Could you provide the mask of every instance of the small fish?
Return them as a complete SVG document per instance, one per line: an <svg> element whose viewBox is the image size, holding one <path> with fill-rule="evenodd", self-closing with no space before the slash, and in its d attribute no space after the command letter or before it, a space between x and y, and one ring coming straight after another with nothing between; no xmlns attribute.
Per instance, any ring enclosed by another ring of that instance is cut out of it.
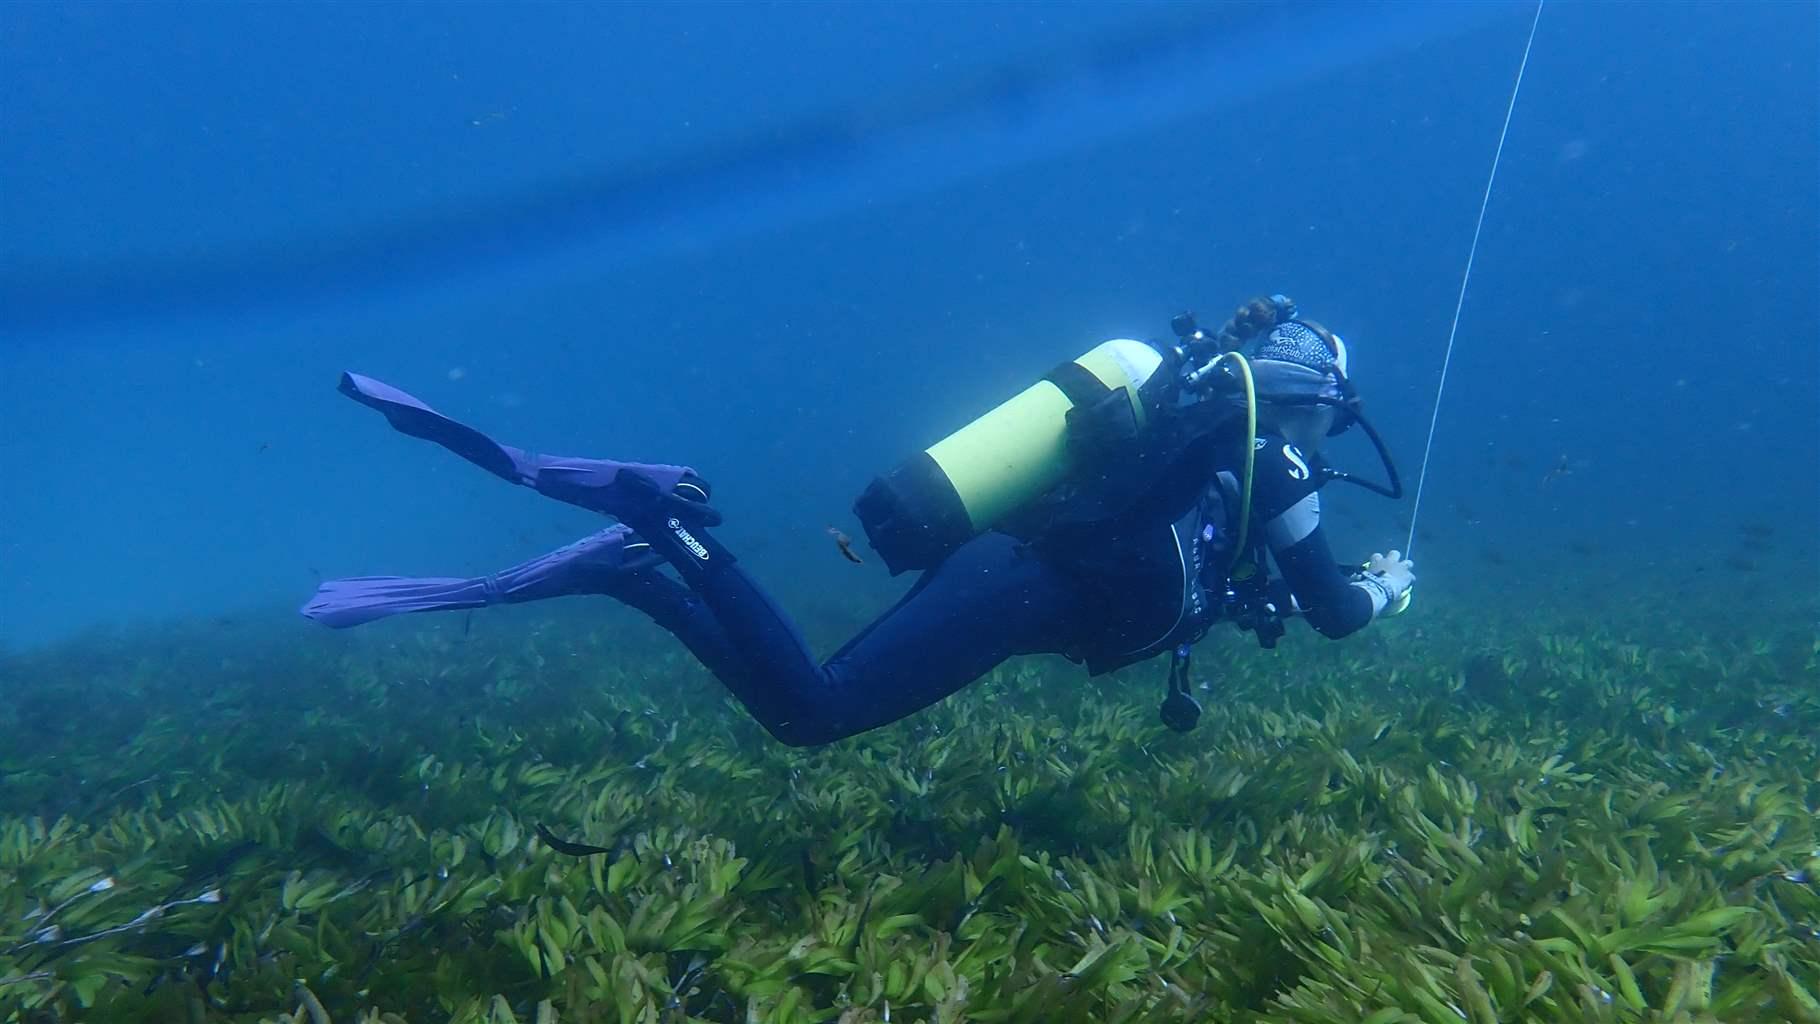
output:
<svg viewBox="0 0 1820 1024"><path fill-rule="evenodd" d="M228 950L225 941L217 944L214 958L209 969L208 978L212 979L223 976Z"/></svg>
<svg viewBox="0 0 1820 1024"><path fill-rule="evenodd" d="M820 879L819 872L807 847L799 851L799 866L802 877L802 884L806 893L813 897L818 891Z"/></svg>
<svg viewBox="0 0 1820 1024"><path fill-rule="evenodd" d="M1737 531L1746 539L1759 542L1766 541L1773 537L1776 532L1775 527L1767 523L1752 522L1742 524Z"/></svg>
<svg viewBox="0 0 1820 1024"><path fill-rule="evenodd" d="M535 826L536 835L547 845L558 852L572 856L587 856L612 852L612 848L596 846L589 844L574 842L557 837L540 823Z"/></svg>
<svg viewBox="0 0 1820 1024"><path fill-rule="evenodd" d="M270 441L265 442L261 442L256 450L256 454L262 454L270 449Z"/></svg>
<svg viewBox="0 0 1820 1024"><path fill-rule="evenodd" d="M970 918L975 915L1004 880L1003 876L994 878L983 886L976 897L959 908L947 930L951 934L957 933Z"/></svg>
<svg viewBox="0 0 1820 1024"><path fill-rule="evenodd" d="M856 954L865 931L873 900L873 891L869 888L856 923L853 940L848 952L850 957Z"/></svg>
<svg viewBox="0 0 1820 1024"><path fill-rule="evenodd" d="M827 531L834 541L842 556L853 564L863 564L863 560L853 549L853 542L848 536L834 526L828 526Z"/></svg>
<svg viewBox="0 0 1820 1024"><path fill-rule="evenodd" d="M1573 474L1568 455L1562 453L1555 467L1543 476L1541 483L1544 487L1559 477Z"/></svg>

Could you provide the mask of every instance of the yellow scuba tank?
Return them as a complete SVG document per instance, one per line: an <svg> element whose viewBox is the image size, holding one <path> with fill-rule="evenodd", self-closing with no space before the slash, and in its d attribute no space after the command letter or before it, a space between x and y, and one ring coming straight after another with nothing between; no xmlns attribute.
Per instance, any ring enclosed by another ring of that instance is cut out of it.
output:
<svg viewBox="0 0 1820 1024"><path fill-rule="evenodd" d="M1097 404L1123 388L1138 430L1144 430L1147 411L1139 391L1164 361L1159 351L1140 341L1115 338L1054 369L1035 384L873 481L853 505L870 542L892 574L931 567L960 545L1002 522L1007 516L1065 480L1073 467L1068 444L1068 414L1073 408Z"/></svg>

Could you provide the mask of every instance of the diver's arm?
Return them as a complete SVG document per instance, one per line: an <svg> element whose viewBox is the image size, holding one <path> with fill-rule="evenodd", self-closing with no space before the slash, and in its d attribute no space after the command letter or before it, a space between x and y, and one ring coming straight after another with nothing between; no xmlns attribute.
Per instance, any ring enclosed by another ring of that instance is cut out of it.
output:
<svg viewBox="0 0 1820 1024"><path fill-rule="evenodd" d="M1341 570L1319 525L1318 493L1310 493L1266 525L1266 536L1278 568L1293 597L1296 607L1320 634L1337 640L1366 626L1388 604L1388 595L1381 589L1353 579Z"/></svg>
<svg viewBox="0 0 1820 1024"><path fill-rule="evenodd" d="M1319 462L1277 435L1261 437L1254 480L1253 512L1262 519L1264 539L1293 598L1294 606L1318 632L1333 639L1346 636L1366 626L1388 602L1381 589L1356 581L1337 564L1320 524Z"/></svg>

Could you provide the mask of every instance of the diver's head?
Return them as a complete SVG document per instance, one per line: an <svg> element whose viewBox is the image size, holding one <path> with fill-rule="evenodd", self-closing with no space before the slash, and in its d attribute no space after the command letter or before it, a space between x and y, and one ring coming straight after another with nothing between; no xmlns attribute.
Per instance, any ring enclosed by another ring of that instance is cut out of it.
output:
<svg viewBox="0 0 1820 1024"><path fill-rule="evenodd" d="M1281 435L1300 448L1317 449L1323 439L1344 429L1352 420L1345 407L1352 397L1348 377L1348 354L1343 340L1317 323L1300 319L1277 324L1250 357L1258 400L1260 427Z"/></svg>

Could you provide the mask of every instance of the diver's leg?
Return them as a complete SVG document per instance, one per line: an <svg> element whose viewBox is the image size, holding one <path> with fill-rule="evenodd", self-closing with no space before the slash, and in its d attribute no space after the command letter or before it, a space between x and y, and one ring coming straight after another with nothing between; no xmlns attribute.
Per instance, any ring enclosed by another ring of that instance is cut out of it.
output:
<svg viewBox="0 0 1820 1024"><path fill-rule="evenodd" d="M603 582L629 571L658 564L657 556L625 526L616 524L549 553L489 575L469 578L376 576L325 580L300 613L333 628L346 628L401 613L470 609L505 603L522 603L570 594L599 592Z"/></svg>
<svg viewBox="0 0 1820 1024"><path fill-rule="evenodd" d="M684 585L655 569L651 568L621 574L601 582L598 591L648 616L656 624L677 638L705 668L731 690L738 692L734 682L744 667L725 632L701 597Z"/></svg>
<svg viewBox="0 0 1820 1024"><path fill-rule="evenodd" d="M719 679L732 680L742 666L724 632L699 596L658 569L662 562L628 526L616 525L552 552L494 574L468 578L414 577L362 577L324 581L301 614L333 628L347 628L401 613L473 609L501 603L519 603L572 594L606 594L650 616L659 625L675 636Z"/></svg>
<svg viewBox="0 0 1820 1024"><path fill-rule="evenodd" d="M799 746L826 743L895 721L962 688L1012 655L1059 651L1067 638L1086 626L1095 599L1077 580L1025 551L1012 537L990 533L969 543L927 573L905 597L823 665L817 665L795 624L704 529L656 522L638 529L673 564L715 617L739 666L730 674L716 673L755 718L780 741Z"/></svg>

